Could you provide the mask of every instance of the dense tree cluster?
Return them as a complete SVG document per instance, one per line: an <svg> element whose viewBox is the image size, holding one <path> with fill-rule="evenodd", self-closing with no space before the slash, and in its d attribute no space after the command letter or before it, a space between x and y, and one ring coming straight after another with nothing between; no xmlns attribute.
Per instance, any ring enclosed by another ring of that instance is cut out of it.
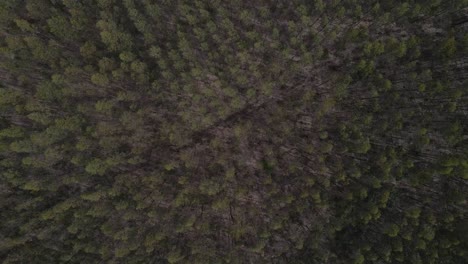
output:
<svg viewBox="0 0 468 264"><path fill-rule="evenodd" d="M468 0L282 0L278 1L162 0L1 0L0 7L0 260L4 263L364 263L468 263L468 89Z"/></svg>

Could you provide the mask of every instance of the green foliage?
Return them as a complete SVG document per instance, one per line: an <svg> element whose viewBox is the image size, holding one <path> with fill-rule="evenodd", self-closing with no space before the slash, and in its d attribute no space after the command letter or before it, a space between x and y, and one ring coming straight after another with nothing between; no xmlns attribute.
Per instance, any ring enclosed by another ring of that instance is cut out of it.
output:
<svg viewBox="0 0 468 264"><path fill-rule="evenodd" d="M213 181L207 180L205 180L200 183L199 190L202 192L200 193L206 194L211 196L216 194L221 191L221 187L219 183Z"/></svg>
<svg viewBox="0 0 468 264"><path fill-rule="evenodd" d="M177 263L181 261L184 257L181 252L180 250L172 250L172 251L168 253L167 257L167 261L172 264L173 263Z"/></svg>
<svg viewBox="0 0 468 264"><path fill-rule="evenodd" d="M417 207L413 207L415 208L411 208L406 211L406 216L412 218L419 218L419 217L421 213L421 208Z"/></svg>
<svg viewBox="0 0 468 264"><path fill-rule="evenodd" d="M48 24L50 32L58 37L68 41L72 38L73 38L72 34L74 33L70 28L71 26L66 16L55 16L47 20L47 24Z"/></svg>
<svg viewBox="0 0 468 264"><path fill-rule="evenodd" d="M95 193L90 193L82 194L81 196L84 200L93 201L99 201L102 195L102 193L98 192L93 192Z"/></svg>
<svg viewBox="0 0 468 264"><path fill-rule="evenodd" d="M399 227L395 224L391 224L385 228L385 232L388 236L392 237L396 237L398 235L399 231Z"/></svg>
<svg viewBox="0 0 468 264"><path fill-rule="evenodd" d="M101 86L105 86L109 84L109 80L107 76L103 74L100 73L96 73L91 76L91 81L95 84Z"/></svg>
<svg viewBox="0 0 468 264"><path fill-rule="evenodd" d="M85 58L87 58L92 59L95 54L97 50L97 48L91 41L87 41L80 47L80 51L81 55Z"/></svg>
<svg viewBox="0 0 468 264"><path fill-rule="evenodd" d="M97 175L102 175L106 172L107 168L107 167L106 163L101 160L97 159L94 159L87 164L85 168L86 172Z"/></svg>
<svg viewBox="0 0 468 264"><path fill-rule="evenodd" d="M450 37L443 42L440 48L440 54L445 58L452 58L456 52L457 50L455 37Z"/></svg>

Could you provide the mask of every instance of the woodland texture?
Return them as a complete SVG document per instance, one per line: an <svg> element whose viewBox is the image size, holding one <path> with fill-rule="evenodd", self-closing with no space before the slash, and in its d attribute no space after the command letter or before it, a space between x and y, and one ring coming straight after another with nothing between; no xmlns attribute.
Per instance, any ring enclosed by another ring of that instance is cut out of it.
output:
<svg viewBox="0 0 468 264"><path fill-rule="evenodd" d="M188 263L212 263L361 264L365 263L468 264L468 88L468 0L281 0L277 1L217 0L0 0L0 263Z"/></svg>

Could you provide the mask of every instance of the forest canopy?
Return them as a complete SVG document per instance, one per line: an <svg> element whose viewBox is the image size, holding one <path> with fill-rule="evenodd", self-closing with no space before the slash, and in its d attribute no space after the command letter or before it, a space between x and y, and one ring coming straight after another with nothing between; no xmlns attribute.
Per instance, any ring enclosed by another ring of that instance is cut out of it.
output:
<svg viewBox="0 0 468 264"><path fill-rule="evenodd" d="M1 0L0 13L0 263L287 263L296 264L431 263L468 264L468 86L468 0L281 0L277 1L165 0Z"/></svg>

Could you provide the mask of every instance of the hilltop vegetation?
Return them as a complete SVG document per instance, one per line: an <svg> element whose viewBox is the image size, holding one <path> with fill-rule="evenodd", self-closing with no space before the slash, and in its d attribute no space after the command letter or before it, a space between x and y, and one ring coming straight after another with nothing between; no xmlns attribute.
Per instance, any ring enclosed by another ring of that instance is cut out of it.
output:
<svg viewBox="0 0 468 264"><path fill-rule="evenodd" d="M468 263L468 206L466 201L468 190L468 0L327 0L233 1L97 0L1 0L0 11L0 262L5 263L326 263L438 263Z"/></svg>

